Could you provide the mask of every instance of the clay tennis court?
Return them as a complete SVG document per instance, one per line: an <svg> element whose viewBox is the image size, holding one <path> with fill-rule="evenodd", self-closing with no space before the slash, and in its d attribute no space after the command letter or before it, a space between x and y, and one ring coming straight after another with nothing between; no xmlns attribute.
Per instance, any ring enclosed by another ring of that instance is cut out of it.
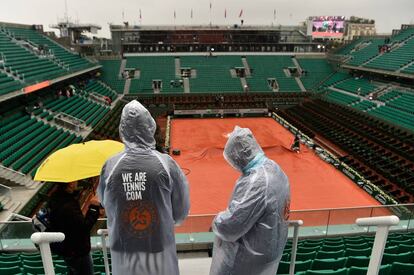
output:
<svg viewBox="0 0 414 275"><path fill-rule="evenodd" d="M181 156L173 156L186 173L190 184L190 194L191 204L190 215L215 214L225 209L239 173L227 164L223 157L223 149L227 140L226 135L232 131L235 125L250 128L267 156L278 163L289 177L291 189L291 210L299 210L329 208L354 207L378 205L379 203L334 167L320 159L312 150L302 145L300 154L292 152L289 149L295 137L286 129L271 118L227 118L225 119L173 119L171 130L171 149L181 149ZM370 211L365 214L360 211L355 215L364 216ZM348 215L340 215L339 221ZM312 220L318 220L317 216ZM352 216L351 220L356 221ZM207 223L211 222L211 217Z"/></svg>

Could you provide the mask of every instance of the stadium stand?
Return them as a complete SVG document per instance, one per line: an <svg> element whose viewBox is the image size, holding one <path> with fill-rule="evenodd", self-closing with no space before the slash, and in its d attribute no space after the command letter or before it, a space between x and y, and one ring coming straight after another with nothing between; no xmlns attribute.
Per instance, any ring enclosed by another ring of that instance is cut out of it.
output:
<svg viewBox="0 0 414 275"><path fill-rule="evenodd" d="M360 38L354 40L348 44L345 45L339 48L335 53L337 55L348 55L353 51L362 43L366 40L362 38Z"/></svg>
<svg viewBox="0 0 414 275"><path fill-rule="evenodd" d="M354 236L338 236L319 239L305 239L299 240L297 250L295 270L297 274L366 274L371 253L374 237L369 235L358 235ZM412 233L391 233L387 241L379 274L385 274L389 275L400 274L412 274L414 271L414 258L413 247L414 237ZM279 267L277 274L289 274L290 260L292 244L290 239L285 248Z"/></svg>
<svg viewBox="0 0 414 275"><path fill-rule="evenodd" d="M102 75L101 77L104 83L105 83L118 93L121 94L124 92L125 80L120 77L119 74L121 62L121 60L100 60L100 62L99 62L102 66Z"/></svg>
<svg viewBox="0 0 414 275"><path fill-rule="evenodd" d="M79 54L73 53L67 50L52 40L34 30L24 28L4 27L7 33L16 39L21 40L25 40L33 44L38 47L38 48L42 46L50 50L57 61L63 64L69 71L73 71L86 68L91 66L93 64L85 59L80 57Z"/></svg>
<svg viewBox="0 0 414 275"><path fill-rule="evenodd" d="M389 52L385 52L379 55L368 63L364 65L364 67L375 68L392 71L396 71L409 64L414 61L414 28L406 31L403 33L409 33L411 37L410 36L409 40L404 42L396 41L396 43L403 43L403 45L398 46L394 49Z"/></svg>
<svg viewBox="0 0 414 275"><path fill-rule="evenodd" d="M20 171L25 174L27 174L39 165L44 158L57 149L62 148L72 143L79 142L81 138L62 129L58 129L43 122L29 116L23 113L19 113L10 117L6 120L2 122L2 133L0 137L0 149L1 147L0 160L3 166L9 167L16 171Z"/></svg>
<svg viewBox="0 0 414 275"><path fill-rule="evenodd" d="M93 93L91 92L97 93L103 96L107 96L108 97L113 101L118 97L118 94L113 90L101 82L92 80L90 82L89 80L84 90L88 93Z"/></svg>
<svg viewBox="0 0 414 275"><path fill-rule="evenodd" d="M175 72L175 61L173 56L153 56L151 57L128 57L127 59L126 68L132 68L140 70L140 79L131 79L130 93L153 93L153 80L161 80L162 84L161 93L183 93L183 86L176 87L170 84L170 82L180 79L182 77L176 77Z"/></svg>
<svg viewBox="0 0 414 275"><path fill-rule="evenodd" d="M340 92L330 91L326 96L326 100L327 98L330 102L331 101L346 105L350 105L354 103L356 103L360 101L360 99L354 96L346 94Z"/></svg>
<svg viewBox="0 0 414 275"><path fill-rule="evenodd" d="M301 80L306 89L310 90L314 88L323 80L333 73L333 70L331 66L325 58L297 58L301 68L306 72L301 75Z"/></svg>
<svg viewBox="0 0 414 275"><path fill-rule="evenodd" d="M45 103L44 108L51 111L56 112L62 112L79 119L85 122L89 126L94 127L103 117L110 109L84 97L80 95L76 95L72 97L61 97L57 99Z"/></svg>
<svg viewBox="0 0 414 275"><path fill-rule="evenodd" d="M67 73L63 68L47 58L41 58L32 52L20 45L16 42L12 41L10 37L3 32L0 31L0 52L3 58L2 69L12 73L21 80L30 83L35 81L39 81L52 78Z"/></svg>
<svg viewBox="0 0 414 275"><path fill-rule="evenodd" d="M377 88L378 87L373 84L371 84L369 80L362 78L350 78L342 81L334 85L335 88L343 90L359 95L365 96L372 92L376 90Z"/></svg>
<svg viewBox="0 0 414 275"><path fill-rule="evenodd" d="M364 45L350 53L351 58L347 63L347 64L357 66L359 66L363 64L378 54L378 46L380 46L384 44L384 39L382 38L372 38L372 39L364 43Z"/></svg>
<svg viewBox="0 0 414 275"><path fill-rule="evenodd" d="M243 92L240 79L231 75L230 70L236 67L243 67L242 61L240 56L216 56L212 57L204 56L180 56L181 68L188 68L195 69L196 73L195 77L190 78L190 90L195 93L206 92Z"/></svg>
<svg viewBox="0 0 414 275"><path fill-rule="evenodd" d="M412 168L414 167L414 145L412 139L413 135L405 131L398 130L377 120L368 117L357 110L353 111L347 107L325 102L321 100L317 100L279 112L289 121L293 117L312 131L323 136L350 154L342 159L343 161L361 173L374 184L378 186L401 202L408 202L413 201L414 187L414 176ZM362 167L360 163L365 163Z"/></svg>
<svg viewBox="0 0 414 275"><path fill-rule="evenodd" d="M351 78L352 77L348 74L344 72L337 72L335 73L325 81L321 84L321 87L328 87L347 79Z"/></svg>
<svg viewBox="0 0 414 275"><path fill-rule="evenodd" d="M254 55L246 57L250 68L252 72L252 77L246 79L250 87L250 91L272 91L267 81L270 78L275 78L278 83L280 92L299 92L301 91L294 77L286 76L284 70L290 67L295 67L290 56L252 56Z"/></svg>

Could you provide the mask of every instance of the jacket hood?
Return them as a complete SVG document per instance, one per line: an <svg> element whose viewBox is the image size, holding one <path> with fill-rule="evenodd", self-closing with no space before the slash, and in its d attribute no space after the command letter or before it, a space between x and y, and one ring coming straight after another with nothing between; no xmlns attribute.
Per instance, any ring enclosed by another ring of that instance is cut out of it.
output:
<svg viewBox="0 0 414 275"><path fill-rule="evenodd" d="M154 120L149 112L142 104L135 100L133 100L124 106L120 120L119 131L122 142L125 144L125 150L142 149L155 149L155 140L154 136L156 128L156 124Z"/></svg>
<svg viewBox="0 0 414 275"><path fill-rule="evenodd" d="M225 146L223 154L228 163L236 169L242 172L247 168L249 164L254 162L256 157L257 158L264 155L263 151L260 146L257 142L250 129L236 126L233 131L230 135L228 140Z"/></svg>

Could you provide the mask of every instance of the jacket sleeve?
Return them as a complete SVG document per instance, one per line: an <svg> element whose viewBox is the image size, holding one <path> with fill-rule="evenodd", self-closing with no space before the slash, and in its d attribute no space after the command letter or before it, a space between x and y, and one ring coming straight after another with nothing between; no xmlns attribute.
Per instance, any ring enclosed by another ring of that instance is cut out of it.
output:
<svg viewBox="0 0 414 275"><path fill-rule="evenodd" d="M236 184L236 188L234 192L241 192L238 190L244 190L242 195L236 196L242 199L233 199L226 210L218 214L213 221L212 227L215 234L221 239L226 241L233 242L237 240L247 233L264 213L266 206L266 198L265 194L266 188L261 184L257 184L257 182L250 182L250 180L245 178ZM246 184L246 188L242 187Z"/></svg>
<svg viewBox="0 0 414 275"><path fill-rule="evenodd" d="M71 232L77 232L81 233L90 232L90 231L96 222L99 216L99 208L92 206L88 209L86 216L84 216L77 202L75 202L66 204L63 209L63 218L68 228L72 228Z"/></svg>
<svg viewBox="0 0 414 275"><path fill-rule="evenodd" d="M190 206L189 195L189 191L188 182L184 174L181 169L178 165L174 160L170 158L170 180L172 191L171 196L173 217L176 225L181 224L187 216L189 211Z"/></svg>

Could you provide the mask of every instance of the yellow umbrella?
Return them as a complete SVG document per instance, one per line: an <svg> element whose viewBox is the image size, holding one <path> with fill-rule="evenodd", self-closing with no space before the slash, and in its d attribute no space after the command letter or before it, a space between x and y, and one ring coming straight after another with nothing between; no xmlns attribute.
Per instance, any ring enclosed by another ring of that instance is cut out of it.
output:
<svg viewBox="0 0 414 275"><path fill-rule="evenodd" d="M50 155L39 167L34 178L35 181L60 182L70 182L92 177L99 175L106 160L112 156L120 152L124 149L124 145L119 142L111 140L103 140L101 141L94 140L83 143L74 144L59 150Z"/></svg>

